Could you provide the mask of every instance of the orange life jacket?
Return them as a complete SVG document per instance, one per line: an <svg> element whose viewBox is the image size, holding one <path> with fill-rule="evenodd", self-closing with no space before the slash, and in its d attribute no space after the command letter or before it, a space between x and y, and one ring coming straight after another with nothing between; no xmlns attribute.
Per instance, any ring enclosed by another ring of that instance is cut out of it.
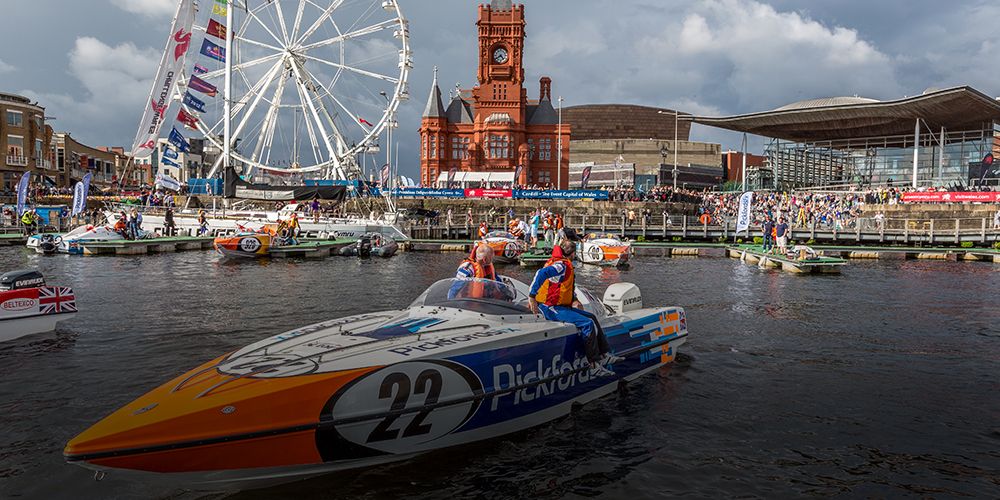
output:
<svg viewBox="0 0 1000 500"><path fill-rule="evenodd" d="M557 215L555 221L555 229L558 230L563 228L564 227L564 223L563 218L561 215Z"/></svg>
<svg viewBox="0 0 1000 500"><path fill-rule="evenodd" d="M483 266L476 261L476 251L479 245L475 245L470 253L469 257L463 262L471 264L474 271L472 278L478 278L496 280L496 275L494 266L492 264L488 266Z"/></svg>
<svg viewBox="0 0 1000 500"><path fill-rule="evenodd" d="M479 237L482 238L486 236L488 234L489 230L488 226L486 223L482 223L479 227Z"/></svg>
<svg viewBox="0 0 1000 500"><path fill-rule="evenodd" d="M561 262L566 268L561 282L553 282L550 280L545 280L541 285L535 297L536 302L550 306L571 306L573 302L574 292L574 273L571 261L563 257L561 252L554 252L554 255L546 262L545 267Z"/></svg>

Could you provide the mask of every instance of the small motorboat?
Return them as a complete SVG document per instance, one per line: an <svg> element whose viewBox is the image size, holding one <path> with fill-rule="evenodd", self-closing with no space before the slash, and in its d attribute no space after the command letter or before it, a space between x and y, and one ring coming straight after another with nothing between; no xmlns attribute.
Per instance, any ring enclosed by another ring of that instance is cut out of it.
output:
<svg viewBox="0 0 1000 500"><path fill-rule="evenodd" d="M485 235L481 241L485 243L494 250L494 262L506 264L514 264L519 262L519 258L527 249L526 243L521 239L506 231L494 231Z"/></svg>
<svg viewBox="0 0 1000 500"><path fill-rule="evenodd" d="M392 256L398 251L399 247L398 243L392 238L378 233L368 233L359 238L357 242L353 245L349 245L339 250L342 256L356 256L365 258L373 256L387 258Z"/></svg>
<svg viewBox="0 0 1000 500"><path fill-rule="evenodd" d="M26 245L41 254L50 254L59 253L79 255L83 253L82 243L92 242L121 241L127 239L123 235L109 227L89 225L82 225L65 234L45 233L33 235L28 238ZM139 238L146 237L147 233L142 231Z"/></svg>
<svg viewBox="0 0 1000 500"><path fill-rule="evenodd" d="M583 339L574 325L546 320L528 310L527 284L503 276L501 280L447 279L434 283L405 310L375 312L326 321L270 337L202 364L129 403L72 439L63 450L67 460L101 472L145 482L158 479L187 488L223 490L266 486L330 472L402 460L424 452L502 436L537 426L568 414L576 406L615 392L623 381L633 381L673 360L688 334L684 310L678 307L644 307L639 288L626 282L609 286L602 301L577 286L577 298L600 322L619 361L604 365L615 372L601 377L586 360Z"/></svg>
<svg viewBox="0 0 1000 500"><path fill-rule="evenodd" d="M42 274L34 270L21 270L6 273L0 276L0 341L12 340L27 335L55 330L57 322L72 318L77 312L75 296L71 287L47 286Z"/></svg>
<svg viewBox="0 0 1000 500"><path fill-rule="evenodd" d="M241 225L237 226L240 231L235 234L214 237L213 246L217 252L225 257L238 258L256 258L269 257L272 248L288 245L291 240L287 237L287 229L282 229L276 224L266 224L257 231Z"/></svg>
<svg viewBox="0 0 1000 500"><path fill-rule="evenodd" d="M578 243L578 247L577 256L582 263L606 266L628 266L630 255L632 251L630 242L626 242L616 237L612 236L597 237L591 234L589 237Z"/></svg>

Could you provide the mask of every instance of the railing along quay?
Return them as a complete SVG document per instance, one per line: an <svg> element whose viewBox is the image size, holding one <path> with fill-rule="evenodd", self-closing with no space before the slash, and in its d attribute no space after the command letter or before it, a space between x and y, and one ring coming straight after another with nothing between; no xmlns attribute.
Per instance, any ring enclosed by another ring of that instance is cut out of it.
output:
<svg viewBox="0 0 1000 500"><path fill-rule="evenodd" d="M958 245L967 242L980 246L988 246L1000 241L1000 229L993 227L992 220L985 218L966 219L856 219L850 222L848 227L837 227L814 223L805 225L791 224L790 237L794 241L837 242L850 242L868 244L929 244ZM726 242L738 238L746 240L763 236L760 226L751 227L749 237L745 231L735 234L735 221L704 224L693 216L653 216L649 220L639 219L631 222L621 215L580 215L565 217L565 224L585 234L590 233L616 234L635 240L658 241L714 241ZM508 221L503 215L474 217L472 224L463 220L456 224L441 220L405 221L401 224L404 231L413 239L453 239L464 240L476 238L480 221L486 221L492 230L506 230Z"/></svg>

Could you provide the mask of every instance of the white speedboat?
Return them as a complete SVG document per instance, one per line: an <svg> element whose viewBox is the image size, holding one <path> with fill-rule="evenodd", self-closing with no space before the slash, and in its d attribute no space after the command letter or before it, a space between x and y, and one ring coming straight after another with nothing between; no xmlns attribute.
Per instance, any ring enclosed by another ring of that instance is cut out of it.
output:
<svg viewBox="0 0 1000 500"><path fill-rule="evenodd" d="M233 234L247 228L258 229L266 224L273 224L290 219L293 214L299 219L300 237L340 239L357 239L368 233L379 233L401 242L409 239L396 224L384 219L340 217L313 217L307 205L291 203L276 211L256 210L205 210L210 234L216 235ZM196 234L200 226L198 222L199 210L179 210L174 213L174 223L180 232ZM136 207L143 208L143 227L163 227L164 214L155 207ZM106 215L112 225L117 221L118 213L114 211L107 211Z"/></svg>
<svg viewBox="0 0 1000 500"><path fill-rule="evenodd" d="M406 309L363 314L323 322L276 335L202 364L119 409L70 441L64 451L67 460L111 475L143 481L162 479L171 483L202 489L239 489L284 482L330 472L405 459L424 452L505 435L536 426L568 414L573 407L613 393L622 381L636 380L671 361L688 334L683 309L676 307L644 307L637 286L625 283L609 286L602 302L578 287L578 299L602 323L612 350L624 359L608 366L615 374L599 376L585 358L583 341L575 325L544 320L527 309L527 285L505 277L502 281L448 279L433 284Z"/></svg>
<svg viewBox="0 0 1000 500"><path fill-rule="evenodd" d="M11 340L24 336L54 330L58 322L72 318L77 312L75 296L71 287L47 286L41 273L33 270L10 271L0 276L0 342Z"/></svg>
<svg viewBox="0 0 1000 500"><path fill-rule="evenodd" d="M32 235L27 241L26 246L34 249L39 253L46 254L59 253L80 255L83 251L82 243L89 242L119 241L126 240L124 236L108 227L102 226L85 225L80 226L65 234L59 234L49 233ZM140 236L146 235L144 231Z"/></svg>

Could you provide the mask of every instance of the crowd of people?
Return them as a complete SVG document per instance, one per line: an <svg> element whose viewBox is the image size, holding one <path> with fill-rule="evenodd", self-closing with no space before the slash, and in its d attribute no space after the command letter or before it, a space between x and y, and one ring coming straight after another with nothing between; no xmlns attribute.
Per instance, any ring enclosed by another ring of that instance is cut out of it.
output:
<svg viewBox="0 0 1000 500"><path fill-rule="evenodd" d="M808 192L755 192L751 207L751 224L756 226L761 224L767 219L775 221L780 217L785 217L789 224L797 227L816 226L842 229L855 227L862 215L864 204L898 204L902 198L903 190L896 188L879 188L862 191L818 193ZM740 193L718 193L708 192L703 195L697 212L703 223L710 224L722 224L728 221L735 221L738 214Z"/></svg>

